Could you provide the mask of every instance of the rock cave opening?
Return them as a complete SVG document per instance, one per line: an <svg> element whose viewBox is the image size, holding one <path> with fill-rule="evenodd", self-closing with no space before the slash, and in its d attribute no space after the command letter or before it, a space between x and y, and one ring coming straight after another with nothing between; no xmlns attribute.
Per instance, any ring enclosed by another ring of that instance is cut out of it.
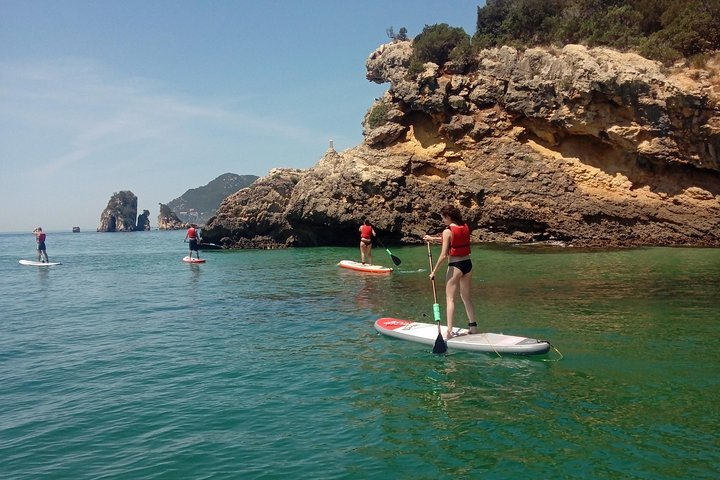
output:
<svg viewBox="0 0 720 480"><path fill-rule="evenodd" d="M413 112L406 115L403 124L412 127L412 137L419 143L422 148L427 149L444 142L439 133L439 127L428 114L421 112Z"/></svg>

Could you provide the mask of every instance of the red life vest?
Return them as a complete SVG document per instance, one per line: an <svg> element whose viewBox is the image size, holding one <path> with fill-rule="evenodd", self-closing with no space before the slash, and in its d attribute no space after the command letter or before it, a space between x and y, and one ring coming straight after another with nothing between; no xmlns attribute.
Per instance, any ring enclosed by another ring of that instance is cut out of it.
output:
<svg viewBox="0 0 720 480"><path fill-rule="evenodd" d="M470 230L466 223L463 226L449 225L452 234L449 252L449 256L466 256L470 254Z"/></svg>
<svg viewBox="0 0 720 480"><path fill-rule="evenodd" d="M362 238L364 238L371 239L372 233L372 226L368 225L361 225L360 229L361 237Z"/></svg>
<svg viewBox="0 0 720 480"><path fill-rule="evenodd" d="M187 232L187 235L189 239L197 239L197 233L195 229L196 228L190 227Z"/></svg>

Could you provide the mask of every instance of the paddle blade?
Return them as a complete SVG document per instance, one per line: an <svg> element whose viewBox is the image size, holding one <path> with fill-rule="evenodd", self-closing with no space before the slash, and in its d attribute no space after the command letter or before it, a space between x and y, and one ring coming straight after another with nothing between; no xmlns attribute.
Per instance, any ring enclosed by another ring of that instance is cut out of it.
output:
<svg viewBox="0 0 720 480"><path fill-rule="evenodd" d="M443 354L447 352L447 345L441 333L439 333L437 338L433 347L432 353L435 354Z"/></svg>
<svg viewBox="0 0 720 480"><path fill-rule="evenodd" d="M390 256L393 262L396 266L399 266L401 263L401 259L394 255L388 250L386 249L387 252Z"/></svg>

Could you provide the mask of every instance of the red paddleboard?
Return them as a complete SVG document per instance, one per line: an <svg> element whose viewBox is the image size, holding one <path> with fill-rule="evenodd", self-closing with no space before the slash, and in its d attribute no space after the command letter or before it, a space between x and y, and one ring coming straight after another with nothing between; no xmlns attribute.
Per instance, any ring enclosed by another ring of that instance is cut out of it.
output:
<svg viewBox="0 0 720 480"><path fill-rule="evenodd" d="M190 263L204 263L207 261L204 259L200 259L194 258L187 256L185 256L182 260L183 262Z"/></svg>
<svg viewBox="0 0 720 480"><path fill-rule="evenodd" d="M340 267L357 271L369 273L389 273L393 271L393 268L377 265L365 264L349 260L343 260L338 263Z"/></svg>

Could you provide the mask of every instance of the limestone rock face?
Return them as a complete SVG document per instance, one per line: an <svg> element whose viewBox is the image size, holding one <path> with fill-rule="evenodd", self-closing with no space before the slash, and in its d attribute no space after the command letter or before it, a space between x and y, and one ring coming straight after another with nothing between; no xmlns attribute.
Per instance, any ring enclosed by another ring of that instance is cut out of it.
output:
<svg viewBox="0 0 720 480"><path fill-rule="evenodd" d="M112 195L105 210L101 214L100 221L100 225L97 229L98 232L108 232L133 231L136 229L137 207L137 197L130 191L121 191Z"/></svg>
<svg viewBox="0 0 720 480"><path fill-rule="evenodd" d="M221 204L216 213L202 229L204 242L219 243L226 247L247 248L279 248L297 244L294 230L285 218L285 211L294 188L302 174L302 170L292 169L272 169L268 175L255 181L252 186L242 189L226 198Z"/></svg>
<svg viewBox="0 0 720 480"><path fill-rule="evenodd" d="M158 227L159 230L173 230L184 229L188 227L187 223L181 221L176 214L172 211L168 205L161 203L159 204Z"/></svg>
<svg viewBox="0 0 720 480"><path fill-rule="evenodd" d="M476 69L461 75L447 65L427 64L417 79L407 79L411 42L395 42L380 47L366 62L368 80L391 84L387 93L372 105L364 120L364 143L340 153L330 149L314 167L287 175L272 173L223 203L212 221L214 231L221 232L231 245L252 244L252 239L283 245L355 245L359 223L367 217L382 237L392 242L420 242L423 235L443 228L437 211L447 203L458 205L473 230L473 240L500 242L557 241L583 246L679 245L720 246L720 81L709 71L678 70L667 72L657 62L607 49L569 45L560 50L498 48L482 51Z"/></svg>
<svg viewBox="0 0 720 480"><path fill-rule="evenodd" d="M151 227L149 218L150 212L144 209L142 214L138 216L137 222L135 230L138 231L150 231Z"/></svg>

